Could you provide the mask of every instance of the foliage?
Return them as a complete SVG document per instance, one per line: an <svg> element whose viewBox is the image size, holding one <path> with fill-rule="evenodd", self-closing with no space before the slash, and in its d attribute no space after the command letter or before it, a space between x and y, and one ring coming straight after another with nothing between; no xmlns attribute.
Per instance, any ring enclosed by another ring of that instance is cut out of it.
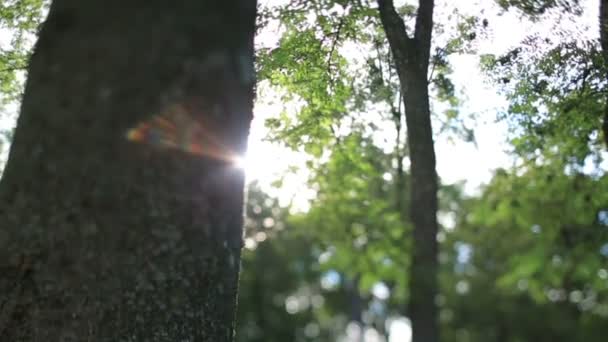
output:
<svg viewBox="0 0 608 342"><path fill-rule="evenodd" d="M321 155L323 150L333 145L332 138L341 134L342 128L354 122L366 129L378 131L378 126L400 124L403 115L402 102L396 71L375 6L375 1L350 2L346 1L323 1L319 2L295 1L282 6L266 9L260 23L267 24L273 20L280 20L282 30L278 46L262 48L258 52L259 79L284 93L282 100L288 104L284 112L267 122L272 138L294 148L305 147L308 152L317 157ZM431 61L432 69L430 76L431 88L438 105L435 114L444 125L438 132L452 132L470 141L474 139L471 131L465 127L459 119L458 110L461 104L450 79L451 69L449 57L454 54L474 52L474 39L483 32L485 26L479 18L461 15L455 8L449 19L456 19L456 25L437 23L438 36ZM406 23L411 22L416 12L416 7L406 4L397 10L406 17Z"/></svg>
<svg viewBox="0 0 608 342"><path fill-rule="evenodd" d="M581 10L580 5L581 0L495 0L502 7L506 9L512 7L518 8L528 15L541 15L554 8L558 8L558 9L576 13L580 13Z"/></svg>
<svg viewBox="0 0 608 342"><path fill-rule="evenodd" d="M0 3L0 100L4 105L9 101L14 101L20 95L22 87L22 78L18 77L19 73L24 74L33 39L48 7L48 1L40 0L11 0Z"/></svg>
<svg viewBox="0 0 608 342"><path fill-rule="evenodd" d="M489 233L501 235L509 231L517 235L519 239L510 247L521 252L508 257L511 272L500 279L498 285L513 288L523 279L527 282L527 291L538 301L547 301L546 288L565 288L566 291L583 290L585 286L601 291L608 290L606 282L593 278L605 263L607 257L604 245L608 242L608 231L604 218L607 203L608 177L604 176L597 178L578 173L569 174L561 172L556 166L529 167L522 176L515 176L500 172L479 200L484 203L479 205L469 215L468 224L480 226Z"/></svg>
<svg viewBox="0 0 608 342"><path fill-rule="evenodd" d="M319 277L319 271L309 265L314 264L315 256L310 242L299 237L286 223L287 210L279 206L276 200L267 196L253 184L249 187L247 204L246 245L242 257L242 275L240 281L237 341L298 341L307 340L304 328L306 324L314 322L314 308L306 301L306 308L300 308L296 295L301 292L301 296L310 295L310 299L319 288L314 286ZM287 307L289 299L291 307ZM319 337L320 332L313 337Z"/></svg>
<svg viewBox="0 0 608 342"><path fill-rule="evenodd" d="M351 278L361 277L359 284L362 291L369 291L374 284L381 281L400 286L400 292L404 289L406 258L401 251L407 248L406 229L400 219L398 210L395 206L395 196L404 196L406 189L395 189L391 170L392 156L386 154L373 145L371 141L358 134L353 134L343 139L326 164L322 167L311 181L318 194L309 212L297 221L299 225L306 226L325 244L328 255L324 267L337 270Z"/></svg>
<svg viewBox="0 0 608 342"><path fill-rule="evenodd" d="M518 341L532 339L542 341L603 341L603 328L608 321L608 206L608 178L564 172L564 165L538 165L530 164L518 170L500 170L479 196L464 197L459 186L442 187L441 194L444 215L450 214L455 223L440 233L442 294L439 299L444 341ZM285 216L279 234L271 234L253 251L245 251L241 295L253 298L267 298L253 304L241 301L241 310L252 320L263 312L262 317L277 317L265 320L267 328L258 340L278 341L288 337L282 331L305 336L305 330L319 333L314 341L336 340L340 330L344 330L353 310L352 294L347 288L353 279L357 280L363 316L383 324L403 306L407 264L399 257L403 242L394 243L391 228L397 238L409 228L399 225L396 214L389 209L391 181L381 173L388 159L382 151L361 143L361 138L354 136L347 139L344 146L359 152L354 153L336 152L316 180L319 196L309 213ZM324 297L322 306L290 314L285 307L285 298L304 294ZM262 208L249 213L257 223L247 236L255 236L265 218L272 216L278 225L277 210ZM383 281L390 290L389 298L382 300L374 297L373 285ZM338 272L340 281L327 289L320 286L327 272ZM277 202L255 199L249 202L255 207L260 203L274 206ZM250 281L254 278L263 281L264 287L254 287ZM248 265L250 258L259 262Z"/></svg>
<svg viewBox="0 0 608 342"><path fill-rule="evenodd" d="M601 131L606 95L605 69L603 59L597 41L566 40L543 50L538 46L549 45L551 41L536 37L530 37L524 44L499 57L488 55L481 57L486 70L495 83L502 84L502 90L511 102L507 112L502 114L502 119L507 119L511 125L513 136L512 142L515 152L527 159L546 158L559 155L563 160L582 167L588 157L592 157L596 163L600 161L600 153L603 143L603 135Z"/></svg>
<svg viewBox="0 0 608 342"><path fill-rule="evenodd" d="M269 197L262 192L254 184L249 187L247 206L246 242L242 257L243 270L240 281L239 308L237 323L237 341L262 341L266 342L299 341L336 341L342 335L347 324L353 299L358 294L358 290L352 288L352 284L346 281L327 265L320 262L326 258L327 253L322 248L327 246L327 241L317 235L318 231L310 229L310 225L302 225L302 217L289 217L287 209L279 206L277 200Z"/></svg>
<svg viewBox="0 0 608 342"><path fill-rule="evenodd" d="M602 328L608 320L608 272L605 265L608 258L608 225L606 220L608 180L606 176L598 178L577 174L564 174L560 166L529 167L519 176L514 172L499 171L480 197L464 200L455 230L447 235L447 244L453 247L444 249L444 292L443 321L454 335L445 340L458 340L465 331L471 341L495 340L500 341L534 340L545 341L599 341L603 339Z"/></svg>
<svg viewBox="0 0 608 342"><path fill-rule="evenodd" d="M302 100L305 104L299 112L299 126L290 126L290 119L287 112L282 113L280 118L269 119L267 124L275 133L275 139L281 140L291 146L305 145L312 154L318 157L320 150L311 144L306 144L302 137L307 135L317 137L321 142L326 141L332 136L332 118L339 118L345 114L345 102L349 95L350 90L347 83L348 79L346 74L336 75L328 74L326 68L332 68L325 56L328 52L328 47L323 46L322 38L318 37L312 29L305 29L282 37L280 46L272 51L260 52L259 62L263 67L260 71L260 76L274 84L284 85L287 95L282 99L286 102L295 99Z"/></svg>
<svg viewBox="0 0 608 342"><path fill-rule="evenodd" d="M48 0L7 0L0 2L0 122L4 119L5 106L10 103L14 103L19 100L23 87L23 83L27 61L28 60L33 39L48 7ZM6 129L0 124L0 155L6 148L6 142L12 141L12 129ZM0 158L0 175L4 165ZM14 115L16 113L8 113Z"/></svg>

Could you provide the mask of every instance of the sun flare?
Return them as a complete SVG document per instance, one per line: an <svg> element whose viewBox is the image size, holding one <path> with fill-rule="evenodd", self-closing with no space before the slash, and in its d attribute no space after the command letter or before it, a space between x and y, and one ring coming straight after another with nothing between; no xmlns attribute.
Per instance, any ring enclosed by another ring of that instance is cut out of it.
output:
<svg viewBox="0 0 608 342"><path fill-rule="evenodd" d="M247 165L247 157L246 155L244 156L237 156L233 158L232 163L234 167L240 169L245 170Z"/></svg>

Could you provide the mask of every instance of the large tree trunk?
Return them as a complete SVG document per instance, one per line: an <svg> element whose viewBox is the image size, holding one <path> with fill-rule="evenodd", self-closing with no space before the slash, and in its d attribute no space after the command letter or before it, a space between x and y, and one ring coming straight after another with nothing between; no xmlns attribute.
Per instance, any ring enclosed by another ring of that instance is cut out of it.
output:
<svg viewBox="0 0 608 342"><path fill-rule="evenodd" d="M404 101L411 166L411 186L409 215L413 225L413 251L411 261L408 313L412 322L414 342L438 342L439 336L435 299L438 293L437 272L438 268L437 257L438 247L436 237L438 226L436 218L437 208L437 188L436 163L431 125L427 75L428 71L433 21L434 0L420 0L413 38L408 37L403 19L396 13L392 0L378 0L380 16L396 65Z"/></svg>
<svg viewBox="0 0 608 342"><path fill-rule="evenodd" d="M253 42L256 0L186 0L182 1L148 0L54 0L31 59L20 117L0 191L0 341L232 341L242 235L243 173L231 165L229 160L245 151L253 100ZM203 149L190 153L175 148L128 141L125 133L173 105L183 105L190 122L187 130L202 133Z"/></svg>

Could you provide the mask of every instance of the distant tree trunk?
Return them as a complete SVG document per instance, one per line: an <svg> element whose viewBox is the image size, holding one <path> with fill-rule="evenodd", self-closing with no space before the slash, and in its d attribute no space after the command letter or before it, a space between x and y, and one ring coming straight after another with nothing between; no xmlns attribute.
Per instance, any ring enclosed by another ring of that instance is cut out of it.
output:
<svg viewBox="0 0 608 342"><path fill-rule="evenodd" d="M404 22L395 9L392 0L378 0L380 16L396 65L404 101L411 166L410 184L411 188L409 213L413 226L413 249L409 287L410 291L408 313L412 321L414 342L437 342L439 337L435 299L438 292L437 273L437 254L438 248L436 237L438 226L436 218L437 208L437 188L436 163L431 125L428 86L428 70L433 22L434 0L420 0L413 37L409 37Z"/></svg>
<svg viewBox="0 0 608 342"><path fill-rule="evenodd" d="M0 341L29 341L232 341L241 245L244 172L233 167L229 160L245 151L253 100L253 40L256 10L256 0L144 0L55 0L35 46L16 132L0 191ZM126 132L144 122L161 126L167 123L153 116L179 104L189 121L167 128L163 139L149 131L146 137L160 146L126 140Z"/></svg>
<svg viewBox="0 0 608 342"><path fill-rule="evenodd" d="M600 40L601 46L604 62L603 68L608 69L608 0L600 0L599 17ZM604 109L604 113L602 129L606 148L608 148L608 99L606 99L606 103ZM608 71L606 74L608 78Z"/></svg>
<svg viewBox="0 0 608 342"><path fill-rule="evenodd" d="M363 321L364 302L359 290L360 274L356 274L353 278L346 278L346 295L348 299L349 309L349 322L357 324L360 330L360 333L356 342L364 342L364 335L365 325Z"/></svg>

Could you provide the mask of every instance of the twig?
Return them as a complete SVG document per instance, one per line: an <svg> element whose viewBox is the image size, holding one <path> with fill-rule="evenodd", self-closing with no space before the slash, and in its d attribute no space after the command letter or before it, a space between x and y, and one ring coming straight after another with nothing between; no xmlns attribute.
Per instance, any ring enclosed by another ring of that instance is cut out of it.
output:
<svg viewBox="0 0 608 342"><path fill-rule="evenodd" d="M8 67L4 69L0 69L0 73L10 72L22 70L26 70L27 68L26 64L21 66L18 66Z"/></svg>
<svg viewBox="0 0 608 342"><path fill-rule="evenodd" d="M338 25L330 50L327 60L327 71L330 77L330 80L332 84L333 82L333 78L331 77L332 73L331 68L331 63L332 59L337 43L340 38L341 30L343 26L345 20L345 16L342 16Z"/></svg>

